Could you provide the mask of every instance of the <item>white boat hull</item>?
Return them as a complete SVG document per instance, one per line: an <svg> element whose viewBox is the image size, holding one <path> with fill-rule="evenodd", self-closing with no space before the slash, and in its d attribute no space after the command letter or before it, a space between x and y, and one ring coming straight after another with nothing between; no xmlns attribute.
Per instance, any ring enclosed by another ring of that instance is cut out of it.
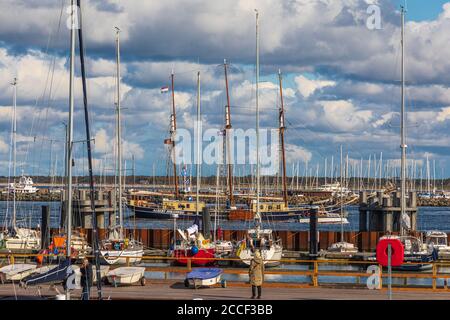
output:
<svg viewBox="0 0 450 320"><path fill-rule="evenodd" d="M107 274L107 278L110 283L116 286L119 285L130 285L139 282L144 276L145 271L145 267L120 267L115 269L108 272Z"/></svg>
<svg viewBox="0 0 450 320"><path fill-rule="evenodd" d="M100 266L100 278L102 279L106 277L111 267L107 266L102 265L104 266ZM93 274L93 283L96 283L97 281L97 275L96 268L95 264L92 268Z"/></svg>
<svg viewBox="0 0 450 320"><path fill-rule="evenodd" d="M205 286L211 286L221 282L221 275L218 275L217 277L206 279L188 279L189 285L194 287Z"/></svg>
<svg viewBox="0 0 450 320"><path fill-rule="evenodd" d="M267 249L261 249L261 255L265 266L270 267L278 266L282 257L282 247L279 245L274 245ZM253 254L251 250L252 249L247 248L242 250L241 250L239 254L239 258L241 259L241 262L248 266L249 266L252 258L253 258Z"/></svg>
<svg viewBox="0 0 450 320"><path fill-rule="evenodd" d="M7 249L12 250L39 250L41 246L40 239L34 238L6 238L5 241L5 245Z"/></svg>
<svg viewBox="0 0 450 320"><path fill-rule="evenodd" d="M341 224L341 218L327 217L319 217L318 219L318 223L321 224ZM311 219L307 218L301 218L300 220L299 218L299 223L309 223ZM342 224L348 224L349 222L346 217L342 219Z"/></svg>
<svg viewBox="0 0 450 320"><path fill-rule="evenodd" d="M28 264L11 264L0 268L0 274L3 282L4 281L17 281L21 280L34 272L36 268L36 265Z"/></svg>
<svg viewBox="0 0 450 320"><path fill-rule="evenodd" d="M137 250L101 250L102 260L106 263L110 265L119 264L124 264L131 263L129 264L139 263L142 259L144 252L141 248Z"/></svg>

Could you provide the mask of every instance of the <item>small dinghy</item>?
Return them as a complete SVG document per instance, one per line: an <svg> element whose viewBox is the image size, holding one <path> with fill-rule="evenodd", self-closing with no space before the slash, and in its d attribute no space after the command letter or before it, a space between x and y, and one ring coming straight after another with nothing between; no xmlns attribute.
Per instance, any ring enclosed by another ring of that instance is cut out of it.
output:
<svg viewBox="0 0 450 320"><path fill-rule="evenodd" d="M1 268L0 269L0 277L2 284L6 281L19 281L33 273L37 266L32 264L23 264L19 263L21 264L13 264L5 266Z"/></svg>
<svg viewBox="0 0 450 320"><path fill-rule="evenodd" d="M101 265L100 268L100 275L101 279L105 279L110 269L110 267L105 265ZM96 267L94 264L92 268L93 274L93 283L96 283L97 281L97 276Z"/></svg>
<svg viewBox="0 0 450 320"><path fill-rule="evenodd" d="M186 287L193 286L195 289L202 286L211 286L220 283L222 287L226 287L226 281L221 279L222 273L223 275L223 270L218 268L195 268L192 272L188 273L184 283Z"/></svg>
<svg viewBox="0 0 450 320"><path fill-rule="evenodd" d="M145 279L144 275L145 271L145 267L119 267L108 272L107 275L108 282L116 287L119 285L130 285L139 282L143 287L145 284Z"/></svg>
<svg viewBox="0 0 450 320"><path fill-rule="evenodd" d="M57 265L53 267L53 266L39 268L41 272L32 274L27 277L22 279L21 284L22 288L27 288L28 286L45 285L43 284L50 285L63 284L67 279L70 276L75 272L75 266L72 266L68 260L63 260ZM46 272L44 268L48 268Z"/></svg>

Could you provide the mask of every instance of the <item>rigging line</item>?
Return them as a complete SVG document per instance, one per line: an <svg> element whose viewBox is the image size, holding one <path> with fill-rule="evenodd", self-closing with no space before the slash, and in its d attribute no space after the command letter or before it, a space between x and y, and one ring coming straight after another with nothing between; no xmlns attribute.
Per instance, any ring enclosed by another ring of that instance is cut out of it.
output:
<svg viewBox="0 0 450 320"><path fill-rule="evenodd" d="M44 98L48 82L48 77L50 70L51 65L49 65L49 71L48 69L47 77L44 88L44 91L41 97L38 96L35 100L35 103L34 108L37 108L38 105L40 100ZM64 6L64 0L61 0L61 6L60 13L58 21L57 35L59 34L60 30L61 23L63 10ZM49 34L44 56L47 56L52 38L53 31L51 30ZM34 114L33 117L29 132L29 136L32 136L34 129L36 118L36 114ZM28 158L31 142L29 141L27 145L25 162L28 163ZM39 111L37 115L38 121L39 124L39 120L41 112L41 111ZM34 166L32 166L33 168L33 174L34 172Z"/></svg>

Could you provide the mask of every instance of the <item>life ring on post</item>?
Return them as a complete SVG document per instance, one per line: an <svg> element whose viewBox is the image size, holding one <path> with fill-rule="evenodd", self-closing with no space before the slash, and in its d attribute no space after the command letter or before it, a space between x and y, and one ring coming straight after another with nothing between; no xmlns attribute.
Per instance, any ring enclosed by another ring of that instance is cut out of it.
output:
<svg viewBox="0 0 450 320"><path fill-rule="evenodd" d="M391 266L399 266L403 264L404 258L404 247L399 239L381 239L377 245L376 254L377 262L384 267L388 267L388 245L391 244Z"/></svg>

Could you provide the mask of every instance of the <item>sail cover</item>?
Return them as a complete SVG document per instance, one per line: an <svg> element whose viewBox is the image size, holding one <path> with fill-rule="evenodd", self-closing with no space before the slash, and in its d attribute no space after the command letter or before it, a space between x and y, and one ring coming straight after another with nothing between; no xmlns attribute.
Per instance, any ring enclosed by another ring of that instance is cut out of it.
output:
<svg viewBox="0 0 450 320"><path fill-rule="evenodd" d="M410 217L407 213L403 213L401 217L401 222L403 229L408 230L408 231L411 230L411 221Z"/></svg>
<svg viewBox="0 0 450 320"><path fill-rule="evenodd" d="M72 270L71 264L69 260L65 260L60 262L58 266L54 268L43 274L31 275L25 278L21 281L23 285L28 286L32 285L51 284L60 283L64 283L68 277L75 273L73 269Z"/></svg>
<svg viewBox="0 0 450 320"><path fill-rule="evenodd" d="M204 280L218 277L220 275L223 273L223 270L219 268L197 268L192 271L193 272L188 273L186 278L189 279L199 279Z"/></svg>

